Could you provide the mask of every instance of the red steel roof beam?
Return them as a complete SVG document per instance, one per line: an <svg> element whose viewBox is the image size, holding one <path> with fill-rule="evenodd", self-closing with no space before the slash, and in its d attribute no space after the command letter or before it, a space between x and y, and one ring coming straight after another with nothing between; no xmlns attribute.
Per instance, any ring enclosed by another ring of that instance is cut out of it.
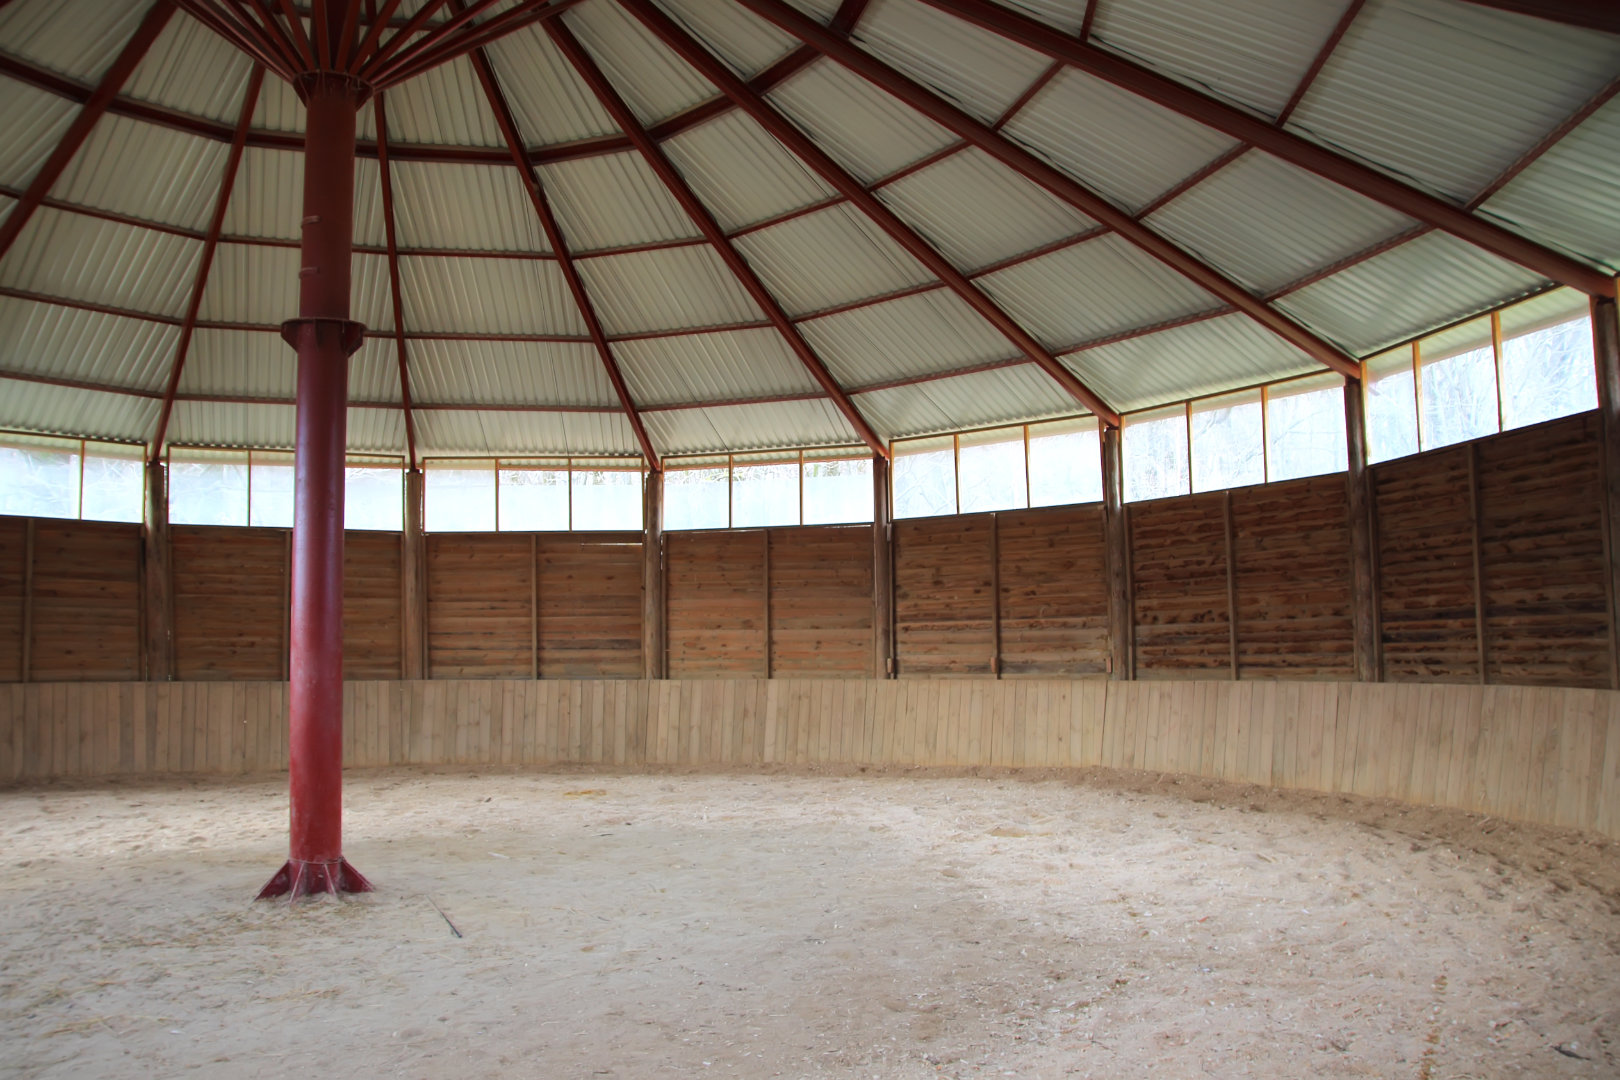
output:
<svg viewBox="0 0 1620 1080"><path fill-rule="evenodd" d="M761 98L717 58L647 0L620 0L649 30L708 79L939 278L1078 401L1109 424L1118 424L1118 414L962 273L795 126Z"/></svg>
<svg viewBox="0 0 1620 1080"><path fill-rule="evenodd" d="M346 69L350 74L355 73L376 47L379 40L394 13L400 5L401 0L386 0L378 17L372 19L369 30L353 53Z"/></svg>
<svg viewBox="0 0 1620 1080"><path fill-rule="evenodd" d="M632 427L650 468L657 472L661 467L660 460L624 380L595 310L572 258L532 163L525 149L513 115L499 87L487 57L479 50L469 55L514 161L518 165L528 194L569 289L616 394Z"/></svg>
<svg viewBox="0 0 1620 1080"><path fill-rule="evenodd" d="M262 86L264 69L256 65L250 74L239 114L235 136L223 170L219 193L199 260L190 298L182 324L166 390L151 445L151 457L155 461L161 454L174 403L198 319L201 304L245 145L247 132Z"/></svg>
<svg viewBox="0 0 1620 1080"><path fill-rule="evenodd" d="M371 77L380 88L395 85L494 42L540 20L552 18L585 0L527 0L483 22L470 27L440 43L437 47L408 62L402 60L396 65L390 65L388 71Z"/></svg>
<svg viewBox="0 0 1620 1080"><path fill-rule="evenodd" d="M1616 283L1607 273L1555 251L1339 153L1111 53L1069 37L1039 21L985 0L922 0L968 22L1079 69L1323 177L1556 281L1592 295L1615 297ZM741 0L756 12L765 6L757 0ZM824 37L826 29L811 23Z"/></svg>
<svg viewBox="0 0 1620 1080"><path fill-rule="evenodd" d="M178 5L200 23L261 64L289 78L296 69L289 67L285 59L263 39L262 35L250 21L245 25L229 13L215 0L178 0Z"/></svg>
<svg viewBox="0 0 1620 1080"><path fill-rule="evenodd" d="M620 128L628 135L640 153L770 321L806 369L832 400L861 439L880 457L888 457L887 443L874 431L746 260L741 256L707 207L702 203L599 68L568 29L558 21L547 23L547 30L560 51L570 61Z"/></svg>
<svg viewBox="0 0 1620 1080"><path fill-rule="evenodd" d="M393 312L395 344L408 453L409 467L415 469L417 460L412 399L408 367L407 350L403 322L403 308L396 238L396 225L387 138L387 122L383 94L377 93L373 99L379 156L379 171Z"/></svg>
<svg viewBox="0 0 1620 1080"><path fill-rule="evenodd" d="M291 0L280 0L280 5L287 21L294 45L303 61L303 70L313 70L317 65L317 57L303 26L303 17Z"/></svg>
<svg viewBox="0 0 1620 1080"><path fill-rule="evenodd" d="M409 19L405 25L389 38L380 44L375 54L369 61L367 66L374 67L384 63L427 23L448 0L426 0L416 14ZM283 0L285 4L291 0Z"/></svg>
<svg viewBox="0 0 1620 1080"><path fill-rule="evenodd" d="M95 125L173 15L175 9L171 0L156 0L130 39L103 76L94 93L72 122L52 153L0 227L0 259L7 253L52 187L76 154Z"/></svg>
<svg viewBox="0 0 1620 1080"><path fill-rule="evenodd" d="M298 55L290 39L265 0L252 0L251 10L245 0L230 0L231 4L238 10L240 21L259 30L258 38L269 46L275 55L280 57L286 70L296 72L301 67Z"/></svg>
<svg viewBox="0 0 1620 1080"><path fill-rule="evenodd" d="M1620 6L1606 0L1465 0L1474 4L1583 28L1620 34Z"/></svg>
<svg viewBox="0 0 1620 1080"><path fill-rule="evenodd" d="M1344 374L1359 374L1359 365L1349 355L1248 292L1242 286L1175 245L1071 177L866 52L775 0L740 0L747 7L970 142L1066 202L1118 233L1121 237L1245 314L1321 363Z"/></svg>

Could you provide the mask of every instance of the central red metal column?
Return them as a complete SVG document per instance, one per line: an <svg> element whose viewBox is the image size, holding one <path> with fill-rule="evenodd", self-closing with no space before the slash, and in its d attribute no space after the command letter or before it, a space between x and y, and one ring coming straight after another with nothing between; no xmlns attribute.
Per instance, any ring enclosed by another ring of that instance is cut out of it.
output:
<svg viewBox="0 0 1620 1080"><path fill-rule="evenodd" d="M366 328L349 318L356 111L371 93L367 84L341 74L322 72L304 76L296 85L307 106L303 231L299 317L283 324L282 336L298 352L295 487L290 635L290 857L258 897L368 891L372 887L342 856L342 677L343 528L348 357L361 345Z"/></svg>

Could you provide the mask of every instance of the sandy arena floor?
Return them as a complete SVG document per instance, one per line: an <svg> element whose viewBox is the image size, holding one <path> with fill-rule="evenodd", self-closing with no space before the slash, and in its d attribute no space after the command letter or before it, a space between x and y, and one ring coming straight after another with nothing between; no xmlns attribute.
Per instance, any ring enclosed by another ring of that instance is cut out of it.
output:
<svg viewBox="0 0 1620 1080"><path fill-rule="evenodd" d="M1115 773L1019 778L905 775L618 775L591 772L440 774L401 771L350 776L347 853L380 891L359 901L253 905L248 900L284 857L284 781L62 784L0 793L0 1073L30 1077L281 1076L522 1077L1387 1077L1620 1076L1620 847L1587 836L1388 804Z"/></svg>

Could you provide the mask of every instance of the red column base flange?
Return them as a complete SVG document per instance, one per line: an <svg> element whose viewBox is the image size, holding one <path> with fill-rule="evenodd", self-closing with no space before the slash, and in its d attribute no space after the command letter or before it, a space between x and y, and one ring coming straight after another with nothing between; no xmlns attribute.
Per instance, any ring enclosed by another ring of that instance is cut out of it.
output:
<svg viewBox="0 0 1620 1080"><path fill-rule="evenodd" d="M307 895L370 892L373 886L343 858L330 862L308 862L290 859L276 872L256 897L261 900L288 894L289 902Z"/></svg>

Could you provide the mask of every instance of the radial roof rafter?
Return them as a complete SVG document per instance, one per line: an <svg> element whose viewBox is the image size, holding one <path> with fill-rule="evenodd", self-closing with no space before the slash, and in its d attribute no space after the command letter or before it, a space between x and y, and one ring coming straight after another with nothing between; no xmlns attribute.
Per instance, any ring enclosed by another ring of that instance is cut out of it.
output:
<svg viewBox="0 0 1620 1080"><path fill-rule="evenodd" d="M888 457L887 446L812 349L783 308L725 234L718 222L649 134L588 53L560 20L548 23L547 32L615 122L628 135L644 159L781 336L804 367L828 395L862 441L881 457Z"/></svg>
<svg viewBox="0 0 1620 1080"><path fill-rule="evenodd" d="M1596 296L1616 296L1615 280L1604 271L1558 252L1355 160L1104 49L1069 36L1036 19L987 0L921 0L925 3L1041 54L1067 64L1329 180L1553 280ZM777 7L776 0L739 0L754 10ZM815 31L825 36L825 28L811 22Z"/></svg>
<svg viewBox="0 0 1620 1080"><path fill-rule="evenodd" d="M391 166L388 153L387 119L384 93L378 93L372 100L379 151L379 179L385 234L397 364L401 396L401 406L406 434L408 466L414 470L417 462L416 438L404 321L404 313L398 259L394 197Z"/></svg>
<svg viewBox="0 0 1620 1080"><path fill-rule="evenodd" d="M665 44L737 104L806 165L847 198L861 212L899 244L1043 370L1076 401L1111 425L1119 422L1118 413L1068 369L992 299L841 166L660 9L647 0L620 0L621 4Z"/></svg>
<svg viewBox="0 0 1620 1080"><path fill-rule="evenodd" d="M651 469L661 469L660 457L652 442L621 372L601 324L540 181L539 174L527 154L514 116L503 95L487 56L481 48L470 53L470 59L514 161L520 168L525 189L541 225L594 347Z"/></svg>
<svg viewBox="0 0 1620 1080"><path fill-rule="evenodd" d="M218 195L199 259L187 308L182 323L161 408L150 444L150 456L155 461L161 456L179 386L185 367L228 206L232 195L244 148L246 132L258 100L265 72L262 66L255 65L249 76L239 111L237 134L222 170Z"/></svg>
<svg viewBox="0 0 1620 1080"><path fill-rule="evenodd" d="M1464 0L1477 5L1515 13L1574 26L1620 34L1620 7L1607 0Z"/></svg>
<svg viewBox="0 0 1620 1080"><path fill-rule="evenodd" d="M779 0L739 0L746 7L974 145L1095 220L1210 293L1238 309L1315 360L1346 375L1359 374L1359 365L1352 357L1249 292L1221 272L1184 251L1100 195L938 95L854 45L847 38L832 33Z"/></svg>

